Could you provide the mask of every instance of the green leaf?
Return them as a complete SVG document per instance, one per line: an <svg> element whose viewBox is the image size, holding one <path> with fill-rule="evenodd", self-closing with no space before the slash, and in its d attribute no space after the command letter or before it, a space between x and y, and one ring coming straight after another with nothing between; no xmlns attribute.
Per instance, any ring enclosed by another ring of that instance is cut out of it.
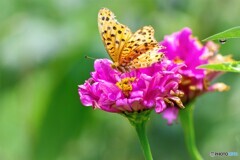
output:
<svg viewBox="0 0 240 160"><path fill-rule="evenodd" d="M205 69L209 69L217 71L232 72L236 72L240 73L240 61L237 61L235 62L222 63L218 64L210 64L198 66L197 68Z"/></svg>
<svg viewBox="0 0 240 160"><path fill-rule="evenodd" d="M240 38L240 26L236 26L238 27L234 27L225 31L218 33L207 38L202 41L213 40L223 40L223 42L227 40L225 39L236 38Z"/></svg>

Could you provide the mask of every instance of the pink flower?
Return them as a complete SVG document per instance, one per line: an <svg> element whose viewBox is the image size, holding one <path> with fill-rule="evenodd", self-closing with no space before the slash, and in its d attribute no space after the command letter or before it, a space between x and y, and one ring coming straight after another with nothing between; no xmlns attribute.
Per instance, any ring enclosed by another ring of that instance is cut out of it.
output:
<svg viewBox="0 0 240 160"><path fill-rule="evenodd" d="M155 63L149 67L145 68L131 70L130 72L123 73L116 70L111 67L112 62L106 59L99 59L101 60L96 60L94 65L95 71L91 73L91 78L85 81L84 85L79 85L79 90L80 99L83 105L87 106L91 106L95 109L96 108L109 112L114 112L116 113L141 111L153 109L158 113L160 113L167 108L167 106L176 104L180 107L183 107L179 97L177 96L178 92L179 94L178 85L181 79L181 75L177 73L179 69L182 65L176 64L168 60L164 60L161 62Z"/></svg>
<svg viewBox="0 0 240 160"><path fill-rule="evenodd" d="M222 83L217 83L213 85L209 83L222 73L221 72L205 71L207 70L197 69L196 67L203 64L223 62L224 61L231 61L231 58L221 56L217 54L218 50L218 46L212 42L209 42L204 46L199 42L197 38L193 37L191 29L187 28L183 28L182 30L171 35L165 36L164 40L160 44L167 47L160 52L164 52L166 57L171 60L175 61L177 63L182 63L187 66L181 68L179 71L183 78L179 86L179 89L184 92L184 96L180 98L185 105L193 100L198 96L206 92L213 91L223 91L228 89L228 86ZM172 110L175 112L166 112L166 114L171 114L171 116L175 114L177 118L178 111ZM167 115L163 115L164 117L168 117Z"/></svg>

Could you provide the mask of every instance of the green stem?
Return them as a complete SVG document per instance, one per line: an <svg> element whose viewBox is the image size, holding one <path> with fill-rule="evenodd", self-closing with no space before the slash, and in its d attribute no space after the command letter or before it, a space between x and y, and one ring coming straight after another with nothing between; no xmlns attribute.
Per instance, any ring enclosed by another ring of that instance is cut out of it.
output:
<svg viewBox="0 0 240 160"><path fill-rule="evenodd" d="M181 123L183 128L185 140L185 142L187 146L188 151L190 155L193 160L203 160L203 159L200 154L197 148L195 141L194 125L193 120L193 113L194 103L188 103L190 104L186 105L186 108L182 110L180 110L179 115Z"/></svg>
<svg viewBox="0 0 240 160"><path fill-rule="evenodd" d="M143 152L144 152L145 158L147 160L153 160L150 147L146 133L145 124L145 122L137 124L134 126L138 135L139 140L141 144Z"/></svg>
<svg viewBox="0 0 240 160"><path fill-rule="evenodd" d="M146 110L146 111L130 113L125 112L123 115L126 117L127 117L131 124L135 129L137 133L139 140L140 141L143 152L144 152L145 160L153 160L150 147L146 133L146 123L149 119L149 116L151 112L151 110Z"/></svg>

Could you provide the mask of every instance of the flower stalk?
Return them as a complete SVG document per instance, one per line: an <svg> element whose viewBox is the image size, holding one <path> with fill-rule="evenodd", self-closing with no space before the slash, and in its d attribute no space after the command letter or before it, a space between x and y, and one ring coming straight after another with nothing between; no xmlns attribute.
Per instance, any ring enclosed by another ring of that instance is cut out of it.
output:
<svg viewBox="0 0 240 160"><path fill-rule="evenodd" d="M191 159L196 160L203 160L203 159L200 154L197 148L195 140L194 126L193 117L194 103L192 102L187 104L185 109L179 111L179 115L182 127L184 132L185 142L189 153L191 157Z"/></svg>
<svg viewBox="0 0 240 160"><path fill-rule="evenodd" d="M149 116L152 110L145 110L147 111L137 112L129 113L125 112L123 115L128 118L128 119L131 124L135 129L137 133L139 140L140 141L143 152L144 152L145 160L153 160L151 151L150 147L146 133L146 123L149 119Z"/></svg>

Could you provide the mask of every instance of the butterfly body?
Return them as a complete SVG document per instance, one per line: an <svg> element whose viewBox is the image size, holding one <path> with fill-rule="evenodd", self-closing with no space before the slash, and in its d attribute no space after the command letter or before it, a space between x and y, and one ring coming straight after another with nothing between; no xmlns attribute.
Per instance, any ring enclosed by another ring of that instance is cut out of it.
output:
<svg viewBox="0 0 240 160"><path fill-rule="evenodd" d="M150 66L153 63L157 62L161 60L164 54L158 52L161 48L157 42L154 37L154 29L150 26L146 26L138 30L133 34L130 29L126 26L120 23L115 19L115 15L109 9L104 8L99 11L98 18L98 25L102 40L107 51L109 55L113 61L112 67L124 72L128 71L133 68L141 68Z"/></svg>

